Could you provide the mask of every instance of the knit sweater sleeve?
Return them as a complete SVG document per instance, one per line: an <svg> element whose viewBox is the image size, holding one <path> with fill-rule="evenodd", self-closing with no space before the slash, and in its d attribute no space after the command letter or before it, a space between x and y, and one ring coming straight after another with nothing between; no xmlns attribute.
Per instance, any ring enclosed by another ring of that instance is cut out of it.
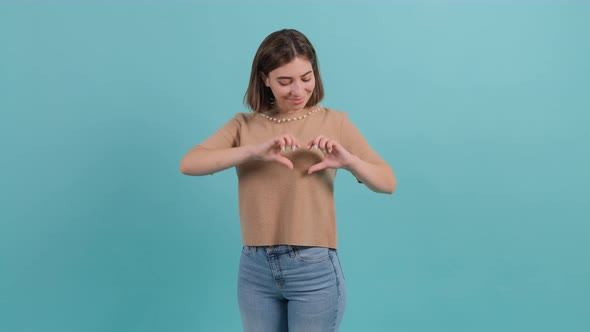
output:
<svg viewBox="0 0 590 332"><path fill-rule="evenodd" d="M207 149L216 149L231 148L240 146L240 130L244 120L244 115L241 113L237 113L233 118L226 123L214 133L198 145Z"/></svg>
<svg viewBox="0 0 590 332"><path fill-rule="evenodd" d="M341 133L340 142L348 151L362 160L371 164L376 165L381 164L385 162L374 149L370 146L368 142L355 125L349 120L348 115L343 114L341 129ZM362 182L357 179L360 184Z"/></svg>

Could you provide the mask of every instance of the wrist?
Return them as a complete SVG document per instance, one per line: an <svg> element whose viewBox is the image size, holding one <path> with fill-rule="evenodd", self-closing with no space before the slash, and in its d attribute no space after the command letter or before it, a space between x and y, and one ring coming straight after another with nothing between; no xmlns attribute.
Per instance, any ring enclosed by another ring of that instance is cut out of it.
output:
<svg viewBox="0 0 590 332"><path fill-rule="evenodd" d="M251 161L260 160L261 158L258 153L258 150L255 145L247 145L249 146L245 146L246 158L247 161Z"/></svg>
<svg viewBox="0 0 590 332"><path fill-rule="evenodd" d="M342 168L343 168L351 172L353 174L358 167L358 166L361 161L361 159L354 155L351 155L350 159L346 162Z"/></svg>

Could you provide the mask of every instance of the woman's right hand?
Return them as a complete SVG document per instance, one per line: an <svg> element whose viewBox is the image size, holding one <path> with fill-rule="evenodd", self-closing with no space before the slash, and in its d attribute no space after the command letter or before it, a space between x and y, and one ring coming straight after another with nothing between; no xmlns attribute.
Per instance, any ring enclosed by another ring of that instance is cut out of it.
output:
<svg viewBox="0 0 590 332"><path fill-rule="evenodd" d="M290 149L294 151L300 147L299 143L293 136L286 134L276 137L264 143L259 144L255 146L253 152L254 158L258 160L269 161L275 161L285 165L292 170L294 166L290 160L281 154L284 151Z"/></svg>

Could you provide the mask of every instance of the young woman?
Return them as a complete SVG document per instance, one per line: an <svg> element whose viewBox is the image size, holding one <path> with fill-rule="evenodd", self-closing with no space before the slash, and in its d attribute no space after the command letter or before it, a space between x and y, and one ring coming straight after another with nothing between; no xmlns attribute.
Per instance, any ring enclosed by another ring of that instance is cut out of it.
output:
<svg viewBox="0 0 590 332"><path fill-rule="evenodd" d="M297 30L285 29L270 34L261 44L253 61L249 85L244 100L253 113L239 113L210 137L190 150L180 162L181 172L188 175L207 175L235 166L238 177L239 206L243 245L238 278L238 300L244 330L257 332L298 331L338 331L345 306L345 282L337 253L337 240L333 186L336 170L344 169L350 172L362 183L375 192L391 194L395 190L396 182L392 169L370 146L344 113L318 105L324 93L315 50L307 38Z"/></svg>

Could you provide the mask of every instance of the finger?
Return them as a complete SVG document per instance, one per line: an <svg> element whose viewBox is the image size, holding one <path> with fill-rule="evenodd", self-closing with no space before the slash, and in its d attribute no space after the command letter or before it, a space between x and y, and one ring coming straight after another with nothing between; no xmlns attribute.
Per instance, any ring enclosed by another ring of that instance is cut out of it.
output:
<svg viewBox="0 0 590 332"><path fill-rule="evenodd" d="M311 166L308 170L308 174L311 174L318 171L325 169L327 166L325 162L323 161L321 162Z"/></svg>
<svg viewBox="0 0 590 332"><path fill-rule="evenodd" d="M281 151L285 151L291 149L295 151L298 146L299 148L299 144L298 144L296 139L291 135L283 135L278 138L278 140L283 143L280 145L281 149Z"/></svg>
<svg viewBox="0 0 590 332"><path fill-rule="evenodd" d="M315 148L313 149L318 149L318 143L322 137L324 136L320 135L310 141L307 147L308 149Z"/></svg>
<svg viewBox="0 0 590 332"><path fill-rule="evenodd" d="M290 135L287 135L283 136L285 143L285 148L291 148L293 144L293 139Z"/></svg>
<svg viewBox="0 0 590 332"><path fill-rule="evenodd" d="M321 137L318 142L318 148L321 150L326 150L326 143L329 139L326 137Z"/></svg>
<svg viewBox="0 0 590 332"><path fill-rule="evenodd" d="M293 146L294 139L292 136L288 135L283 135L282 137L281 135L281 140L283 143L282 147L281 145L281 150L284 151L285 151L292 148Z"/></svg>
<svg viewBox="0 0 590 332"><path fill-rule="evenodd" d="M314 141L314 146L318 147L317 148L317 149L321 149L323 148L321 144L322 144L322 140L324 139L324 136L318 136Z"/></svg>
<svg viewBox="0 0 590 332"><path fill-rule="evenodd" d="M292 151L296 151L296 149L300 147L300 145L298 141L294 136L290 135L289 134L289 138L288 147L289 145Z"/></svg>
<svg viewBox="0 0 590 332"><path fill-rule="evenodd" d="M323 137L320 141L318 145L324 154L331 153L332 151L332 147L335 142L334 140L327 137Z"/></svg>
<svg viewBox="0 0 590 332"><path fill-rule="evenodd" d="M280 148L281 152L284 148L286 144L284 138L282 137L277 137L276 139L275 137L274 145L276 145Z"/></svg>
<svg viewBox="0 0 590 332"><path fill-rule="evenodd" d="M292 163L289 159L282 156L278 156L275 160L280 163L286 166L291 170L293 170L294 167Z"/></svg>
<svg viewBox="0 0 590 332"><path fill-rule="evenodd" d="M309 143L307 148L308 150L311 149L318 149L318 145L316 143L312 142L310 143Z"/></svg>
<svg viewBox="0 0 590 332"><path fill-rule="evenodd" d="M294 141L294 145L296 149L302 148L301 147L299 140L295 139Z"/></svg>
<svg viewBox="0 0 590 332"><path fill-rule="evenodd" d="M328 153L332 153L334 149L336 149L338 145L336 141L332 140L329 140L326 144L326 151L327 149Z"/></svg>

